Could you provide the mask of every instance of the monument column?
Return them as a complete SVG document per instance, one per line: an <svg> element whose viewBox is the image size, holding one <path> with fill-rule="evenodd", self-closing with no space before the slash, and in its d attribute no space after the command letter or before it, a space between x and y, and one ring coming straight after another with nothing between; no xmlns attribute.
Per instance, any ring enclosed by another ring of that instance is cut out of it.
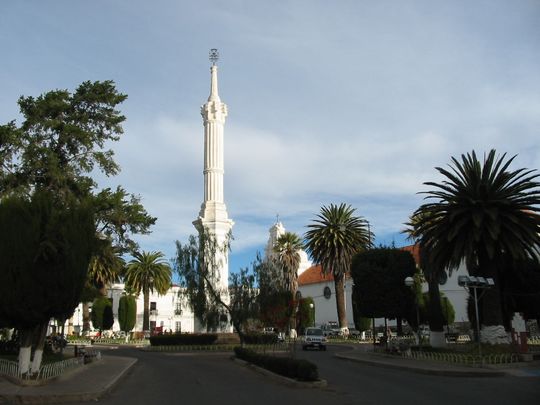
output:
<svg viewBox="0 0 540 405"><path fill-rule="evenodd" d="M224 202L224 186L223 182L224 172L224 125L228 112L227 105L221 101L218 92L218 68L216 64L218 57L217 49L212 49L210 53L211 67L211 79L210 94L206 103L201 108L201 114L203 118L204 130L204 198L198 218L193 223L199 233L205 230L215 237L219 247L223 245L234 224L228 216L226 206ZM228 267L228 251L216 252L215 260L219 265L218 276L214 287L219 289L222 293L222 298L225 302L229 303L228 278L229 274Z"/></svg>

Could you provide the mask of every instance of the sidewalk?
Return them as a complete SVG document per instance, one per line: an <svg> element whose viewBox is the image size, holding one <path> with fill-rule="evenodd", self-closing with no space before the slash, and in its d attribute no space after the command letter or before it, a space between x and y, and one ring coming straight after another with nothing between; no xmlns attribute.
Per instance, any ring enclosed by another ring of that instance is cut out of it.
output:
<svg viewBox="0 0 540 405"><path fill-rule="evenodd" d="M535 377L540 376L540 362L536 361L528 363L517 363L493 366L488 366L484 368L466 366L444 362L433 361L404 358L399 356L366 351L355 348L355 350L340 353L336 353L335 356L341 359L359 362L375 366L389 368L400 369L422 374L461 377L493 377L509 375L518 376L528 376Z"/></svg>
<svg viewBox="0 0 540 405"><path fill-rule="evenodd" d="M78 402L97 400L111 390L115 385L129 370L137 362L136 358L112 356L103 356L102 360L77 369L42 386L20 386L0 377L0 403L41 404L47 403Z"/></svg>

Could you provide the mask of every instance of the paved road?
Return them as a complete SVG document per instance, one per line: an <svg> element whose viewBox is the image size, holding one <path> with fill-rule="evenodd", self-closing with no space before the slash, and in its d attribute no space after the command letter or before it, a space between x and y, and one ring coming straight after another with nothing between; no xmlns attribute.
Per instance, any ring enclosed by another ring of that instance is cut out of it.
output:
<svg viewBox="0 0 540 405"><path fill-rule="evenodd" d="M328 385L343 396L346 403L371 404L397 404L401 405L438 404L460 405L467 404L540 404L540 377L487 377L473 378L434 376L419 374L408 371L378 367L334 358L333 354L336 350L343 351L342 346L338 349L329 345L327 352L310 351L306 352L298 351L296 356L306 358L318 364L320 375L328 381Z"/></svg>
<svg viewBox="0 0 540 405"><path fill-rule="evenodd" d="M333 358L336 348L330 347L327 352L297 351L297 356L307 358L319 364L321 377L329 381L328 389L305 389L288 387L229 360L229 355L209 353L183 354L150 353L127 349L120 349L106 354L139 357L139 362L109 395L100 401L105 404L140 404L163 403L202 404L255 404L259 405L304 404L316 405L343 404L460 404L538 404L540 393L540 379L511 377L479 378L472 379L422 375L404 371L374 367Z"/></svg>

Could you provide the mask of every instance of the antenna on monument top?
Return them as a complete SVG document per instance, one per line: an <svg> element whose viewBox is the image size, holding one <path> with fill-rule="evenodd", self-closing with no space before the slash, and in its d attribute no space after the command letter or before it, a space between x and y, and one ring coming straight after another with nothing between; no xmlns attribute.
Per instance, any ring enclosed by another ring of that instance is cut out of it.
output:
<svg viewBox="0 0 540 405"><path fill-rule="evenodd" d="M213 66L215 66L217 61L219 60L219 54L218 49L214 48L211 48L209 52L209 59L212 63Z"/></svg>

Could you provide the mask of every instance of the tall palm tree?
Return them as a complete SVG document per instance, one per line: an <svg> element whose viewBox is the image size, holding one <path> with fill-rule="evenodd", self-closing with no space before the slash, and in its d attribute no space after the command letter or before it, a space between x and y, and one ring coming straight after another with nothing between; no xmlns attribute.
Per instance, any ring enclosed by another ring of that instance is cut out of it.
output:
<svg viewBox="0 0 540 405"><path fill-rule="evenodd" d="M484 158L484 162L479 161L474 151L462 156L460 161L453 157L450 169L436 168L445 178L441 183L429 182L423 184L434 187L434 189L423 193L429 201L418 208L414 215L421 218L416 227L420 240L421 249L429 253L429 263L439 268L456 269L464 259L471 275L494 278L495 288L486 291L482 301L482 327L488 333L483 337L493 343L505 340L503 325L504 321L501 306L501 273L509 270L500 266L503 257L508 257L512 260L531 258L538 260L540 249L540 218L538 214L540 202L540 184L537 180L539 176L534 170L524 169L512 170L508 169L516 156L506 160L506 153L497 158L495 150L491 150Z"/></svg>
<svg viewBox="0 0 540 405"><path fill-rule="evenodd" d="M155 291L159 294L165 294L171 286L172 269L164 259L163 253L159 252L143 252L137 252L133 253L133 258L128 264L126 270L125 280L127 288L139 295L142 290L144 298L143 329L145 331L149 330L149 293Z"/></svg>
<svg viewBox="0 0 540 405"><path fill-rule="evenodd" d="M285 283L285 288L290 291L294 301L295 300L298 286L298 269L300 264L301 258L299 253L303 246L301 240L297 234L290 232L286 232L278 237L274 246L274 251L277 255L277 261L283 272ZM296 329L296 304L294 306L290 320L290 329Z"/></svg>
<svg viewBox="0 0 540 405"><path fill-rule="evenodd" d="M305 233L305 247L315 263L321 265L323 274L331 273L334 277L337 313L339 325L342 330L347 329L347 319L346 315L344 286L345 274L349 272L353 256L360 251L370 246L372 238L368 223L364 218L353 216L355 209L343 203L339 205L322 206L320 214L308 226L309 230Z"/></svg>

